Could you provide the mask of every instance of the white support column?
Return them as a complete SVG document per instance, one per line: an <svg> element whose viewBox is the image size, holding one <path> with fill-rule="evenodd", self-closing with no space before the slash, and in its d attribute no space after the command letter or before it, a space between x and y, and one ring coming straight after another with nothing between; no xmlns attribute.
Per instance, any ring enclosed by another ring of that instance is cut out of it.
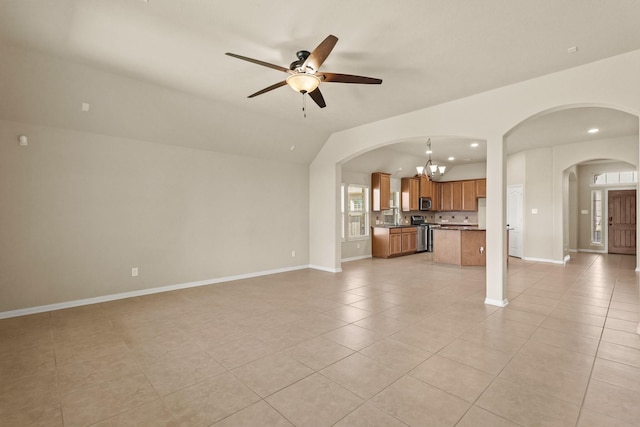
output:
<svg viewBox="0 0 640 427"><path fill-rule="evenodd" d="M636 212L640 212L639 207L640 209L640 198L637 196L640 192L638 187L640 183L638 183L636 190ZM640 256L636 247L636 267L635 271L640 273ZM638 161L636 171L640 170L640 134L638 137L638 148L639 146L638 155ZM640 304L639 306L639 322L636 331L639 336L640 334ZM640 231L636 223L636 232L637 234L636 239L636 243L640 237ZM640 281L637 285L639 289L639 300L640 298ZM640 121L640 117L638 117L639 123Z"/></svg>
<svg viewBox="0 0 640 427"><path fill-rule="evenodd" d="M504 142L502 135L488 138L487 143L487 197L486 244L487 248L486 261L486 295L485 304L503 307L508 304L507 293L506 256L507 258L506 237L506 160Z"/></svg>

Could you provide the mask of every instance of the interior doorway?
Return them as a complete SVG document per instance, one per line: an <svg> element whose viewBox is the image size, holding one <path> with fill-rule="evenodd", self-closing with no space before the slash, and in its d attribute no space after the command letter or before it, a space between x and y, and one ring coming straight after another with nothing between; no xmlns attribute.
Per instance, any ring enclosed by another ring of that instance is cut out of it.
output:
<svg viewBox="0 0 640 427"><path fill-rule="evenodd" d="M612 254L636 254L636 190L612 190L608 192L608 252Z"/></svg>

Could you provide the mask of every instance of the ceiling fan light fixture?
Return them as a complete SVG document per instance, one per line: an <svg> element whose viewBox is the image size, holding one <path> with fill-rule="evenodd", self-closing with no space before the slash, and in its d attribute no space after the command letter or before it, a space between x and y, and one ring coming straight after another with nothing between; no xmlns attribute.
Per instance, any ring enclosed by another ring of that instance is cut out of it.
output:
<svg viewBox="0 0 640 427"><path fill-rule="evenodd" d="M445 174L446 166L442 165L444 166L438 166L438 170L441 175Z"/></svg>
<svg viewBox="0 0 640 427"><path fill-rule="evenodd" d="M419 175L423 175L424 167L422 166L417 166L416 168L418 176Z"/></svg>
<svg viewBox="0 0 640 427"><path fill-rule="evenodd" d="M286 78L286 83L294 90L301 93L309 93L313 91L318 87L320 83L320 78L313 74L303 73L297 73L291 75Z"/></svg>

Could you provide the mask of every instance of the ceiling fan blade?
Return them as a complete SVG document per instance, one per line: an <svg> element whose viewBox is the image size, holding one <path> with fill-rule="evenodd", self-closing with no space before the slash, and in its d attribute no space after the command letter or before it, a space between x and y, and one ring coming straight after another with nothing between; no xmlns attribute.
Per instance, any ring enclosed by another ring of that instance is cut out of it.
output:
<svg viewBox="0 0 640 427"><path fill-rule="evenodd" d="M323 97L318 87L316 89L310 92L309 91L309 95L320 108L322 108L326 107L326 104Z"/></svg>
<svg viewBox="0 0 640 427"><path fill-rule="evenodd" d="M248 96L248 98L252 98L256 96L260 95L275 89L286 85L287 84L286 80L277 83L261 90L255 93Z"/></svg>
<svg viewBox="0 0 640 427"><path fill-rule="evenodd" d="M307 66L311 67L316 72L329 55L336 44L338 40L338 38L332 35L330 35L314 49L304 63L302 67Z"/></svg>
<svg viewBox="0 0 640 427"><path fill-rule="evenodd" d="M326 82L351 83L360 84L382 84L382 79L375 78L369 77L346 74L332 73L318 73L322 80Z"/></svg>
<svg viewBox="0 0 640 427"><path fill-rule="evenodd" d="M280 71L287 72L285 73L290 73L289 69L281 66L269 63L251 58L236 54L227 52L226 55L239 59L243 60L260 65Z"/></svg>

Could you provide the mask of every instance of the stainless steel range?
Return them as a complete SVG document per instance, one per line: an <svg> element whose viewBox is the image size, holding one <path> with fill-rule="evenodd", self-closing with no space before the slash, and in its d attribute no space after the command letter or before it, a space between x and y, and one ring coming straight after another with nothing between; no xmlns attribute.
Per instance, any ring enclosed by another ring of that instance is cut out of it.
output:
<svg viewBox="0 0 640 427"><path fill-rule="evenodd" d="M430 225L425 222L425 218L421 215L411 215L411 225L416 226L418 230L417 235L417 252L433 252L433 231Z"/></svg>

